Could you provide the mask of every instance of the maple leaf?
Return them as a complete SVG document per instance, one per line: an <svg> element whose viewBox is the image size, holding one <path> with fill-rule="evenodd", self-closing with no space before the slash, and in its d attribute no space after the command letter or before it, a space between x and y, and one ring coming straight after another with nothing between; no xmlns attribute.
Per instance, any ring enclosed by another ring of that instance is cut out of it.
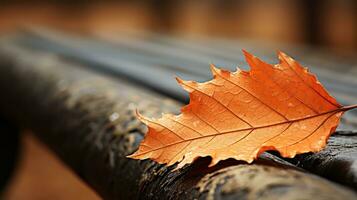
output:
<svg viewBox="0 0 357 200"><path fill-rule="evenodd" d="M250 163L261 153L268 150L278 151L284 157L293 157L297 154L302 153L319 151L326 145L328 137L335 131L341 116L344 112L357 106L342 106L325 90L316 77L294 60L282 52L277 53L280 61L276 66L264 62L243 50L246 60L252 70L243 72L239 69L234 73L211 66L214 78L208 82L200 83L192 81L184 81L177 78L178 83L190 93L190 103L183 107L179 115L164 114L160 119L149 119L137 113L138 118L148 126L148 133L136 152L128 157L136 159L145 159L149 158L158 162L170 165L180 162L177 168L192 162L199 157L212 156L211 166L222 160L232 158Z"/></svg>

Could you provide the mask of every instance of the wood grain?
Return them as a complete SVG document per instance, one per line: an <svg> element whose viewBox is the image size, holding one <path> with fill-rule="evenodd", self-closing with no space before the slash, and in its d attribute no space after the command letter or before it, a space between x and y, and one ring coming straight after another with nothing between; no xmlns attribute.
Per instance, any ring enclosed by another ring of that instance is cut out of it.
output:
<svg viewBox="0 0 357 200"><path fill-rule="evenodd" d="M116 78L106 77L86 70L79 64L64 60L54 54L16 46L10 41L2 41L0 47L0 89L3 93L0 103L0 111L10 118L15 119L24 126L32 129L41 140L45 143L69 166L86 182L105 199L195 199L229 199L236 197L249 199L256 198L275 199L279 196L283 199L356 199L357 195L353 191L313 175L299 171L294 167L274 156L270 158L263 158L250 166L232 161L223 162L215 168L206 169L208 162L204 159L179 171L173 172L168 168L150 161L136 161L124 157L136 150L139 142L143 137L145 127L134 118L134 108L141 110L148 116L156 117L162 112L176 112L181 104L151 91L138 87Z"/></svg>

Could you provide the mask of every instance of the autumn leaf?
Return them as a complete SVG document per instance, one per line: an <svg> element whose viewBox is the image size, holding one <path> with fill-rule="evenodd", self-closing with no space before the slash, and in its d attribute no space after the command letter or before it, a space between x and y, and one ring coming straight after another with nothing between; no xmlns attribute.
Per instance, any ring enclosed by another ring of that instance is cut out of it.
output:
<svg viewBox="0 0 357 200"><path fill-rule="evenodd" d="M182 108L182 113L178 115L165 114L159 119L149 119L137 113L138 118L148 126L148 133L136 152L128 157L136 159L145 159L149 158L158 162L170 165L180 162L177 168L192 162L199 157L212 156L211 166L222 160L232 158L250 163L261 153L268 150L276 150L284 157L293 158L296 154L319 151L325 147L328 137L335 131L341 116L344 112L357 106L341 106L323 87L316 77L294 60L282 52L277 53L280 61L276 66L264 62L245 51L245 57L251 69L250 71L242 71L238 68L234 73L211 66L211 70L214 77L211 81L200 83L192 81L184 81L177 78L178 83L190 94L190 103Z"/></svg>

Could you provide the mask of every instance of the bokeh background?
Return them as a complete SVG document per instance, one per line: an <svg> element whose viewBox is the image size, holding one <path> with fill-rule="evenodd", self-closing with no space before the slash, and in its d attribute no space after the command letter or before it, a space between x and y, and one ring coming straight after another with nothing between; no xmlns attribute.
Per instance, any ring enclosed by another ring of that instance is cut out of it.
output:
<svg viewBox="0 0 357 200"><path fill-rule="evenodd" d="M268 1L258 0L201 0L189 1L167 0L124 0L120 1L60 0L55 1L43 0L32 1L28 0L0 0L0 35L6 35L13 34L25 27L47 27L57 30L79 34L90 35L94 33L114 33L124 31L137 30L150 31L186 37L196 36L241 39L267 43L276 43L294 46L312 46L318 49L326 49L336 54L355 57L357 49L357 0L272 0ZM100 199L95 193L85 185L50 152L31 135L28 131L22 139L23 146L18 168L9 186L4 193L5 199Z"/></svg>
<svg viewBox="0 0 357 200"><path fill-rule="evenodd" d="M292 44L305 44L324 47L340 52L349 52L357 50L357 2L353 0L272 0L268 1L262 0L203 0L189 1L167 0L125 0L119 1L69 0L1 0L0 5L0 33L12 32L23 26L44 26L84 34L95 31L114 32L125 30L148 30L185 36L198 35L234 38L242 38Z"/></svg>

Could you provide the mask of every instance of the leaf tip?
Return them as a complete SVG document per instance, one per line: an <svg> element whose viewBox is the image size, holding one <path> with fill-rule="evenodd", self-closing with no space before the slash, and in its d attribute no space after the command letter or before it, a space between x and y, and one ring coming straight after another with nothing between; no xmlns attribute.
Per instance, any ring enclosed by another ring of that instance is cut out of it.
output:
<svg viewBox="0 0 357 200"><path fill-rule="evenodd" d="M210 65L210 69L213 75L217 74L219 69L212 63Z"/></svg>
<svg viewBox="0 0 357 200"><path fill-rule="evenodd" d="M126 156L126 158L135 159L139 159L137 156L137 151L131 154Z"/></svg>
<svg viewBox="0 0 357 200"><path fill-rule="evenodd" d="M242 49L242 51L245 57L254 56L246 50L244 49Z"/></svg>
<svg viewBox="0 0 357 200"><path fill-rule="evenodd" d="M255 70L257 70L265 67L263 66L266 66L266 63L247 51L243 49L244 50L242 50L245 57L246 62L247 62L251 69L251 72Z"/></svg>
<svg viewBox="0 0 357 200"><path fill-rule="evenodd" d="M183 81L180 77L176 76L175 78L177 82L181 85L183 82Z"/></svg>
<svg viewBox="0 0 357 200"><path fill-rule="evenodd" d="M191 81L187 81L182 79L178 77L176 77L176 80L181 87L185 90L189 92L192 92L197 84L197 82Z"/></svg>
<svg viewBox="0 0 357 200"><path fill-rule="evenodd" d="M231 73L229 70L221 69L217 68L214 64L211 64L210 67L211 71L214 76L218 75L221 76L228 77L232 74Z"/></svg>
<svg viewBox="0 0 357 200"><path fill-rule="evenodd" d="M283 51L279 50L276 51L279 58L281 56L286 56L286 55Z"/></svg>
<svg viewBox="0 0 357 200"><path fill-rule="evenodd" d="M289 63L289 61L292 62L290 61L294 61L294 59L287 55L287 54L280 50L277 51L278 57L278 58L281 62L284 61Z"/></svg>
<svg viewBox="0 0 357 200"><path fill-rule="evenodd" d="M255 66L255 59L256 59L254 55L253 55L247 51L243 49L242 49L245 59L249 66L253 69Z"/></svg>
<svg viewBox="0 0 357 200"><path fill-rule="evenodd" d="M135 153L133 154L127 155L126 158L136 159L135 158Z"/></svg>

